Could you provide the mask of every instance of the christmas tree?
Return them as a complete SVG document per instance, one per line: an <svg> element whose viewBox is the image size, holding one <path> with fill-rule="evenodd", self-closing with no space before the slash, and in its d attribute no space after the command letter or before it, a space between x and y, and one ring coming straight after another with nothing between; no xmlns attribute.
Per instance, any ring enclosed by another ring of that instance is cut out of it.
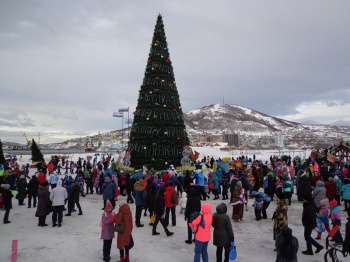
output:
<svg viewBox="0 0 350 262"><path fill-rule="evenodd" d="M41 152L34 139L32 139L31 149L32 159L33 162L44 162L44 158L42 153Z"/></svg>
<svg viewBox="0 0 350 262"><path fill-rule="evenodd" d="M3 145L0 139L0 165L2 165L6 162L3 152Z"/></svg>
<svg viewBox="0 0 350 262"><path fill-rule="evenodd" d="M184 147L190 145L183 118L183 114L180 101L171 61L163 23L162 16L158 15L145 72L144 78L139 93L138 102L134 116L133 124L130 133L130 137L126 157L127 162L130 155L130 166L139 169L144 165L148 168L153 168L157 170L163 170L172 163L175 166L180 166Z"/></svg>

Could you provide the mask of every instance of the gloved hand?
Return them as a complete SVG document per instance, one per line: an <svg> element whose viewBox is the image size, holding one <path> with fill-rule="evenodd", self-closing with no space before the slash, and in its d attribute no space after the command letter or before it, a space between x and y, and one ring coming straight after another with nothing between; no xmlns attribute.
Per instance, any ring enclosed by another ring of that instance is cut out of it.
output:
<svg viewBox="0 0 350 262"><path fill-rule="evenodd" d="M165 215L163 215L162 214L161 219L165 219Z"/></svg>
<svg viewBox="0 0 350 262"><path fill-rule="evenodd" d="M113 216L112 218L109 219L109 223L112 223L110 224L114 223L115 220Z"/></svg>

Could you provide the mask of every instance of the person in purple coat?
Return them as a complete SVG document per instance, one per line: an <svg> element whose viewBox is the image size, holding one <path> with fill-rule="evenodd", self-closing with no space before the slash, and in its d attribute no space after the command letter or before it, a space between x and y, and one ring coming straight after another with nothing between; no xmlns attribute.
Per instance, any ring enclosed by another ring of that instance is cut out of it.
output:
<svg viewBox="0 0 350 262"><path fill-rule="evenodd" d="M38 226L44 227L49 225L45 222L47 215L51 214L50 213L52 208L52 204L50 199L49 184L48 182L45 182L39 185L38 196L37 210L36 211L35 216L39 218L39 221Z"/></svg>
<svg viewBox="0 0 350 262"><path fill-rule="evenodd" d="M113 211L113 207L110 201L106 200L105 210L100 221L101 231L101 238L103 241L103 261L110 261L110 254L112 241L115 236L114 229L115 214Z"/></svg>

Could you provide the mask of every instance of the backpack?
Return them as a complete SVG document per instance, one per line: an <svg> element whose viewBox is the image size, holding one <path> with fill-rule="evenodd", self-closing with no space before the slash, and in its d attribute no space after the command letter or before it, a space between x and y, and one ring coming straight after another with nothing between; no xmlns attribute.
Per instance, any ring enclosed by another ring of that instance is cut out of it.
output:
<svg viewBox="0 0 350 262"><path fill-rule="evenodd" d="M177 205L178 205L179 201L179 197L177 192L175 191L174 191L171 196L171 203Z"/></svg>
<svg viewBox="0 0 350 262"><path fill-rule="evenodd" d="M89 172L85 172L84 175L84 179L90 179L90 173Z"/></svg>
<svg viewBox="0 0 350 262"><path fill-rule="evenodd" d="M200 216L201 216L201 220L196 229L195 228L195 231L193 227L192 229L193 234L196 234L199 228L199 226L202 226L204 229L204 224L203 215L199 212L195 212L193 213L192 213L188 219L188 223L192 223L194 220Z"/></svg>

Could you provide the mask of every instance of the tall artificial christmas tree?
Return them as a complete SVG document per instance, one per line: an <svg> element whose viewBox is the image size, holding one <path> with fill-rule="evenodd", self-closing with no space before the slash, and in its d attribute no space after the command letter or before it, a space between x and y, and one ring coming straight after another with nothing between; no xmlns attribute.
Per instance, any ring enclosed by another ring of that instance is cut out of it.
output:
<svg viewBox="0 0 350 262"><path fill-rule="evenodd" d="M3 152L3 145L0 139L0 165L2 165L6 162Z"/></svg>
<svg viewBox="0 0 350 262"><path fill-rule="evenodd" d="M130 155L130 166L139 169L144 165L148 168L153 168L157 170L162 170L171 164L175 166L179 166L183 157L183 151L184 147L190 145L183 118L183 114L180 101L171 61L163 23L162 16L158 15L146 68L144 78L139 93L138 103L135 111L133 124L130 133L130 137L126 157L128 163Z"/></svg>
<svg viewBox="0 0 350 262"><path fill-rule="evenodd" d="M41 152L34 139L32 139L31 149L32 157L32 161L35 162L43 162L44 160L43 154Z"/></svg>

